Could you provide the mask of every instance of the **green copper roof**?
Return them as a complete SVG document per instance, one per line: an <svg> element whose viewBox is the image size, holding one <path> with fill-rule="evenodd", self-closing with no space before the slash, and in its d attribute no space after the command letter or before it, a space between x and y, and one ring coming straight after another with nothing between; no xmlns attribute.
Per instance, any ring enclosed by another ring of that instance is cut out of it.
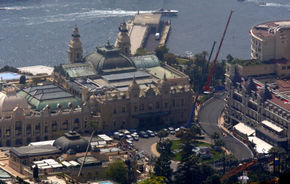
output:
<svg viewBox="0 0 290 184"><path fill-rule="evenodd" d="M156 56L154 55L147 55L143 56L139 56L131 57L131 59L132 59L134 63L138 70L139 69L149 68L153 67L160 66L160 62Z"/></svg>
<svg viewBox="0 0 290 184"><path fill-rule="evenodd" d="M148 68L146 69L150 74L159 79L163 79L164 75L165 74L167 75L165 76L169 79L180 78L180 76L172 72L171 71L164 68L160 66L155 66L157 67Z"/></svg>
<svg viewBox="0 0 290 184"><path fill-rule="evenodd" d="M51 84L48 85L38 86L29 87L25 88L19 92L17 93L26 99L31 106L37 110L42 110L48 104L51 108L53 110L57 108L58 104L61 104L63 108L68 108L68 104L71 103L75 106L81 106L81 101L80 99L75 97L71 94L56 86Z"/></svg>
<svg viewBox="0 0 290 184"><path fill-rule="evenodd" d="M83 64L75 63L77 64L72 64L62 65L63 69L66 71L69 76L70 77L74 78L81 77L85 77L97 75L96 71L88 64Z"/></svg>

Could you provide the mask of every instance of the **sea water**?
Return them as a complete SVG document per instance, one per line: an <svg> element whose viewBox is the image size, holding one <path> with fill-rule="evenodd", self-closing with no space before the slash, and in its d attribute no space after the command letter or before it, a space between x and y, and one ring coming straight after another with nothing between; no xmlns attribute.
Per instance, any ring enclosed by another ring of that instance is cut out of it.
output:
<svg viewBox="0 0 290 184"><path fill-rule="evenodd" d="M171 9L175 9L179 11L178 16L169 18L172 23L172 29L168 41L168 46L171 52L181 55L185 55L185 53L198 53L204 51L210 51L213 41L220 41L230 10L235 11L232 17L220 54L219 59L224 59L229 53L236 57L246 59L250 57L250 38L249 31L252 26L263 22L275 20L285 20L290 19L290 0L245 0L243 3L236 0L0 0L0 66L8 65L15 66L25 66L41 64L51 66L67 63L67 55L68 43L71 38L72 29L77 25L80 33L84 49L84 55L89 53L95 51L96 47L104 45L108 40L114 44L118 31L118 27L121 22L133 17L138 10L142 13L161 8Z"/></svg>

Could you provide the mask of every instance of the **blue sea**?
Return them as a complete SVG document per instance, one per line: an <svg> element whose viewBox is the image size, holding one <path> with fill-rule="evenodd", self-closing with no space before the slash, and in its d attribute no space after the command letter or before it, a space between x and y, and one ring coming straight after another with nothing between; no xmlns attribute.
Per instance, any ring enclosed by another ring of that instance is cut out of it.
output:
<svg viewBox="0 0 290 184"><path fill-rule="evenodd" d="M133 17L137 11L144 12L161 8L174 9L179 10L178 17L171 17L172 28L168 42L168 46L171 52L184 56L186 51L197 53L204 51L210 51L213 41L219 42L227 20L230 10L235 10L220 54L219 59L225 58L227 54L231 54L236 57L247 59L250 55L250 39L249 30L253 25L264 22L274 20L283 20L290 19L290 0L245 0L243 3L236 0L0 0L0 66L9 65L18 67L41 64L51 66L67 62L67 46L71 36L72 30L75 25L79 27L85 55L95 50L97 46L103 46L107 40L113 43L118 33L118 27L121 22Z"/></svg>

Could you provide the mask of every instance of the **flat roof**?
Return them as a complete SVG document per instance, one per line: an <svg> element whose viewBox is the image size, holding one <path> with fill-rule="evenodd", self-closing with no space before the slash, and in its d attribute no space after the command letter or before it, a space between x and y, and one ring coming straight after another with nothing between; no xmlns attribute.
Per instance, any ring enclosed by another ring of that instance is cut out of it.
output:
<svg viewBox="0 0 290 184"><path fill-rule="evenodd" d="M19 80L21 76L20 74L9 72L3 72L5 73L0 73L0 78L5 81L6 80Z"/></svg>
<svg viewBox="0 0 290 184"><path fill-rule="evenodd" d="M67 72L69 76L73 78L80 77L92 76L97 75L97 74L93 67L92 68L89 64L77 63L76 64L72 64L62 65L63 69Z"/></svg>
<svg viewBox="0 0 290 184"><path fill-rule="evenodd" d="M152 77L151 76L150 74L144 71L135 71L137 72L132 72L116 74L104 75L103 74L102 78L110 82L118 81L131 80L135 77L135 79L148 78Z"/></svg>
<svg viewBox="0 0 290 184"><path fill-rule="evenodd" d="M253 34L262 38L265 37L273 36L275 32L275 31L279 31L281 29L289 29L290 27L290 20L281 20L279 21L272 21L259 24L255 26L251 29L251 31Z"/></svg>
<svg viewBox="0 0 290 184"><path fill-rule="evenodd" d="M98 137L99 137L105 141L112 141L113 139L105 134L99 134Z"/></svg>
<svg viewBox="0 0 290 184"><path fill-rule="evenodd" d="M46 145L53 145L53 144L55 140L47 140L49 141L45 141L33 142L29 143L28 147L29 146L33 146Z"/></svg>
<svg viewBox="0 0 290 184"><path fill-rule="evenodd" d="M29 157L34 156L39 156L50 155L59 154L62 152L59 149L51 145L42 145L40 146L30 146L14 147L10 149L10 153L12 153L21 158Z"/></svg>
<svg viewBox="0 0 290 184"><path fill-rule="evenodd" d="M51 75L54 69L55 68L47 66L41 65L36 65L34 66L21 67L17 69L20 70L22 72L31 73L33 75Z"/></svg>
<svg viewBox="0 0 290 184"><path fill-rule="evenodd" d="M264 119L261 123L264 125L265 125L270 128L277 132L278 132L278 133L283 131L283 129L269 121L265 120Z"/></svg>
<svg viewBox="0 0 290 184"><path fill-rule="evenodd" d="M243 123L239 122L241 123L239 123L233 127L236 129L236 130L248 136L253 135L255 133L255 129L252 128L248 126Z"/></svg>
<svg viewBox="0 0 290 184"><path fill-rule="evenodd" d="M258 153L268 153L269 151L273 146L262 140L255 136L252 136L247 138L257 146L255 148Z"/></svg>
<svg viewBox="0 0 290 184"><path fill-rule="evenodd" d="M160 66L155 66L157 67L148 68L146 69L150 74L159 79L163 79L164 78L164 74L166 74L167 79L173 79L180 78L180 76L175 73L164 68Z"/></svg>

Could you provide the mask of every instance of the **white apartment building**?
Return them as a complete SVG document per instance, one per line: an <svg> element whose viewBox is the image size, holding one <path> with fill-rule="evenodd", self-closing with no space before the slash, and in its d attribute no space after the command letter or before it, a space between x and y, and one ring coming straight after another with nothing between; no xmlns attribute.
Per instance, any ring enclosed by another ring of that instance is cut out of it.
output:
<svg viewBox="0 0 290 184"><path fill-rule="evenodd" d="M290 61L290 20L286 21L277 21L267 22L254 26L250 31L251 37L252 35L251 42L251 59L258 59L262 61L275 60L284 58Z"/></svg>

